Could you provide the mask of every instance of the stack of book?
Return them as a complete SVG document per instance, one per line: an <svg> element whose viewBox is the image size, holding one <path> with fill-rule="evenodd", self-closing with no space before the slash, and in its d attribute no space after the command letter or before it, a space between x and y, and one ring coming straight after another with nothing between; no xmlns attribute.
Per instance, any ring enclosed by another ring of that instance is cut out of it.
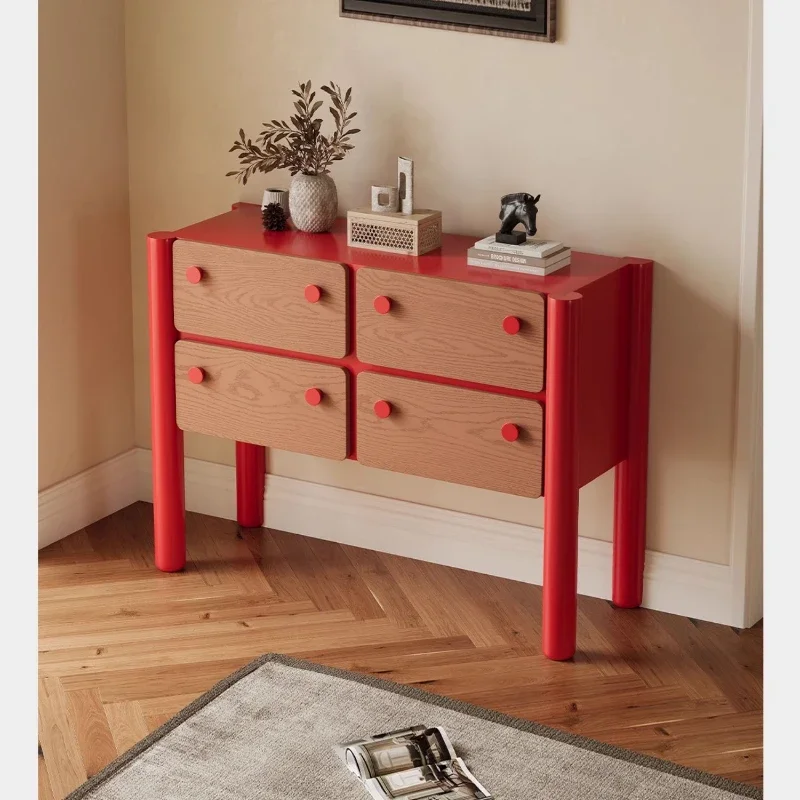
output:
<svg viewBox="0 0 800 800"><path fill-rule="evenodd" d="M571 249L562 243L528 237L524 243L517 245L497 243L494 234L478 241L468 251L468 264L472 266L485 267L544 276L552 273L569 265L571 260Z"/></svg>

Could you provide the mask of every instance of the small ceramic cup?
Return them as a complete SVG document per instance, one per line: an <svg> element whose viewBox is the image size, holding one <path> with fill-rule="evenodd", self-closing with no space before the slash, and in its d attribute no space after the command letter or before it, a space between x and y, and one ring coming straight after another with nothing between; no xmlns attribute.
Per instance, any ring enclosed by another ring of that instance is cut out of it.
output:
<svg viewBox="0 0 800 800"><path fill-rule="evenodd" d="M288 219L290 215L289 204L289 191L284 189L271 188L264 191L262 202L262 211L269 203L277 203L282 207Z"/></svg>

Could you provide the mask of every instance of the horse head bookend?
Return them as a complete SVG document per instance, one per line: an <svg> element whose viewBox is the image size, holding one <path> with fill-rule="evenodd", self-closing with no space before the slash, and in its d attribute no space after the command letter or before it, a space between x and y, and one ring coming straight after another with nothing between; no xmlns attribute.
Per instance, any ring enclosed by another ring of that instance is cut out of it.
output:
<svg viewBox="0 0 800 800"><path fill-rule="evenodd" d="M501 209L499 217L501 221L501 227L496 236L496 241L509 244L520 244L526 241L527 235L534 236L537 230L536 224L537 204L541 195L534 197L528 193L515 193L506 195L501 198ZM522 222L527 231L514 231L515 227Z"/></svg>

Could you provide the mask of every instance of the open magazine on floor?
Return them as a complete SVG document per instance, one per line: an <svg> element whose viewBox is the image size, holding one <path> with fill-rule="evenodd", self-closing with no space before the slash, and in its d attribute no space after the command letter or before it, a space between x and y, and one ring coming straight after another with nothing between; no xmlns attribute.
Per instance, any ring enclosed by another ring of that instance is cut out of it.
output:
<svg viewBox="0 0 800 800"><path fill-rule="evenodd" d="M492 800L492 796L478 781L455 751L445 731L440 727L428 727L420 725L341 744L337 750L348 767L363 783L374 800L392 800L397 797L406 800L421 800L431 798L442 800Z"/></svg>

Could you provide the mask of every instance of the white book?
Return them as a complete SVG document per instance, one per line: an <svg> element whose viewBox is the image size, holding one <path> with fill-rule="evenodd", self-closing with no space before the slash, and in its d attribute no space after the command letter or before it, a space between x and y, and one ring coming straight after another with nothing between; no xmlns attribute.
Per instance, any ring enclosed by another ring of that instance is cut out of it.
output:
<svg viewBox="0 0 800 800"><path fill-rule="evenodd" d="M560 250L544 259L524 255L508 253L494 250L475 248L470 248L467 252L468 258L474 258L485 259L500 262L512 263L530 267L544 269L552 264L563 261L563 259L571 256L571 251L567 248Z"/></svg>
<svg viewBox="0 0 800 800"><path fill-rule="evenodd" d="M529 236L524 243L518 245L498 243L495 238L495 233L476 242L474 247L481 249L493 250L499 252L522 255L533 258L545 258L560 250L565 249L565 245L560 242L549 240L535 239Z"/></svg>
<svg viewBox="0 0 800 800"><path fill-rule="evenodd" d="M539 276L546 276L571 264L571 256L567 256L563 259L545 267L533 267L525 265L494 261L471 257L468 258L468 265L472 266L496 269L503 271L509 271L534 275Z"/></svg>

